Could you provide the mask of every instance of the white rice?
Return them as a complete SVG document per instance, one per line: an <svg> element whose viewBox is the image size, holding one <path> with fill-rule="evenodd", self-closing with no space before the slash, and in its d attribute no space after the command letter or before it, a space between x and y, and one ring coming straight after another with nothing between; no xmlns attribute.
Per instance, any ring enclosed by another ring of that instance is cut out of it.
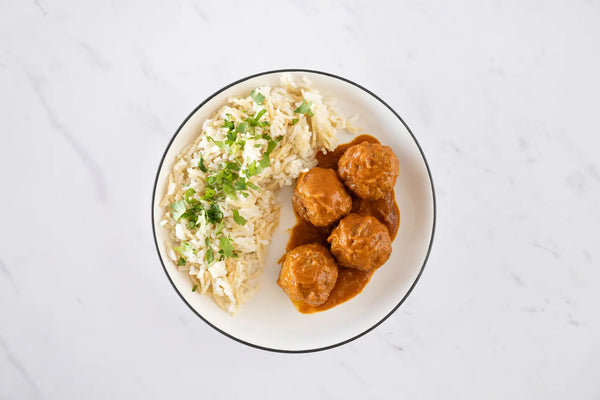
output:
<svg viewBox="0 0 600 400"><path fill-rule="evenodd" d="M305 77L301 82L294 82L288 74L283 74L278 87L261 86L255 90L265 97L262 106L250 97L232 98L210 118L206 120L196 140L178 155L172 168L166 193L161 203L165 211L161 225L169 231L172 242L167 247L167 252L174 263L183 258L186 264L177 267L188 274L198 293L210 295L221 308L233 314L256 291L257 278L261 272L272 233L279 221L279 207L275 200L278 189L285 185L291 185L301 172L305 172L316 165L315 157L318 151L332 151L337 145L337 129L352 129L349 122L336 111L333 102L324 103L321 95ZM270 166L263 169L262 173L246 178L260 189L246 189L247 197L241 195L224 197L218 204L223 216L221 232L217 234L218 224L208 222L206 213L201 212L196 227L190 228L183 217L177 221L173 218L171 204L182 200L190 187L196 192L189 197L207 208L209 203L200 199L207 186L207 177L219 171L224 162L241 161L240 172L247 170L250 164L260 161L269 141L263 138L250 139L250 132L238 133L238 137L247 140L243 148L221 148L215 143L227 139L228 128L223 126L228 116L237 125L249 117L254 117L262 108L267 111L260 120L270 122L270 126L255 129L255 134L267 133L274 139L281 138L270 155ZM228 237L238 257L230 257L219 260L219 243L222 236ZM312 117L294 112L301 104L311 102ZM235 209L247 222L243 225L235 223L233 215ZM208 172L202 172L198 166L201 156ZM215 260L209 264L205 258L211 249ZM206 245L207 237L210 245Z"/></svg>

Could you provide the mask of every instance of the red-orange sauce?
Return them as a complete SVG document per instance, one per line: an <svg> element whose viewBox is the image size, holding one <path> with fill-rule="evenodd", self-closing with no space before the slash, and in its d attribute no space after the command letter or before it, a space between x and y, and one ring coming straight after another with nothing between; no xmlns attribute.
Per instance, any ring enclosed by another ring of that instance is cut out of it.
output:
<svg viewBox="0 0 600 400"><path fill-rule="evenodd" d="M361 292L369 281L375 270L367 271L362 271L351 268L339 267L338 277L334 288L325 303L318 306L312 306L300 301L291 300L299 312L307 314L326 310L349 300ZM352 212L362 214L371 215L387 226L392 240L395 238L400 224L400 214L393 190L389 195L382 199L375 201L364 200L352 194L353 202ZM327 227L316 227L296 215L297 223L292 229L286 248L286 253L301 245L313 243L320 243L329 248L328 237L335 225ZM319 167L337 170L338 161L348 147L365 141L379 143L377 139L369 135L361 135L348 143L339 145L334 151L324 154L320 153L316 156ZM278 262L283 262L285 255Z"/></svg>

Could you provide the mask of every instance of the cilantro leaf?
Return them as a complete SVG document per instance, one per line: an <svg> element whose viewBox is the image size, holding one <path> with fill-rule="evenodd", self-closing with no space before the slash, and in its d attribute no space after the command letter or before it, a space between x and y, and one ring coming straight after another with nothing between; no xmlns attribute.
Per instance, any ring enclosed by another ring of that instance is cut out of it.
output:
<svg viewBox="0 0 600 400"><path fill-rule="evenodd" d="M293 121L292 122L291 125L295 125L299 120L300 119L295 118L291 120Z"/></svg>
<svg viewBox="0 0 600 400"><path fill-rule="evenodd" d="M224 147L224 142L222 141L215 141L211 136L207 136L207 140L212 142L220 148L223 149Z"/></svg>
<svg viewBox="0 0 600 400"><path fill-rule="evenodd" d="M188 242L184 241L183 241L179 247L175 247L174 250L183 256L185 252L192 251L193 251L193 249L191 245Z"/></svg>
<svg viewBox="0 0 600 400"><path fill-rule="evenodd" d="M245 225L247 221L246 219L239 214L238 210L234 209L233 212L233 217L235 222L240 225Z"/></svg>
<svg viewBox="0 0 600 400"><path fill-rule="evenodd" d="M204 162L202 155L200 155L200 160L198 166L198 167L201 171L206 173L207 172L207 168L205 167Z"/></svg>
<svg viewBox="0 0 600 400"><path fill-rule="evenodd" d="M186 210L185 200L180 200L170 204L171 209L173 210L172 213L172 217L177 221Z"/></svg>
<svg viewBox="0 0 600 400"><path fill-rule="evenodd" d="M263 168L258 165L256 161L251 162L253 163L248 164L248 167L244 172L247 177L250 177L261 173Z"/></svg>
<svg viewBox="0 0 600 400"><path fill-rule="evenodd" d="M219 235L224 227L224 222L223 219L217 228L216 233L215 231L215 235Z"/></svg>
<svg viewBox="0 0 600 400"><path fill-rule="evenodd" d="M301 114L305 114L309 116L313 116L314 115L310 108L311 104L312 106L312 101L306 102L306 100L303 100L300 106L295 109L294 112L295 113Z"/></svg>
<svg viewBox="0 0 600 400"><path fill-rule="evenodd" d="M229 145L230 145L234 143L237 138L237 134L236 131L230 130L227 134L227 140L224 142Z"/></svg>
<svg viewBox="0 0 600 400"><path fill-rule="evenodd" d="M255 89L253 89L250 94L250 96L258 105L262 105L264 103L265 97L264 95L263 95Z"/></svg>
<svg viewBox="0 0 600 400"><path fill-rule="evenodd" d="M227 237L224 236L220 238L220 240L219 245L221 250L219 251L226 257L233 257L234 255L234 250L233 246L230 241Z"/></svg>
<svg viewBox="0 0 600 400"><path fill-rule="evenodd" d="M248 123L246 122L242 122L238 124L236 130L237 133L243 133L247 131L248 129Z"/></svg>
<svg viewBox="0 0 600 400"><path fill-rule="evenodd" d="M195 292L197 290L198 286L199 285L194 285L192 289L192 292Z"/></svg>
<svg viewBox="0 0 600 400"><path fill-rule="evenodd" d="M227 113L226 116L226 118L224 120L224 125L220 126L223 128L228 128L228 130L232 130L235 129L235 125L233 121L231 119L231 114Z"/></svg>
<svg viewBox="0 0 600 400"><path fill-rule="evenodd" d="M210 245L210 241L208 237L205 240L206 248L207 246L206 256L206 260L208 264L211 264L213 262L214 258L214 256L212 248Z"/></svg>
<svg viewBox="0 0 600 400"><path fill-rule="evenodd" d="M217 203L212 203L207 211L207 215L208 219L209 222L214 224L219 222L222 221L223 215Z"/></svg>
<svg viewBox="0 0 600 400"><path fill-rule="evenodd" d="M275 148L278 142L271 140L267 142L269 143L268 144L267 148L266 153L270 155Z"/></svg>
<svg viewBox="0 0 600 400"><path fill-rule="evenodd" d="M247 183L245 178L241 177L240 177L235 181L234 186L234 188L239 191L248 189L247 188Z"/></svg>
<svg viewBox="0 0 600 400"><path fill-rule="evenodd" d="M269 155L270 154L269 152L265 152L264 154L263 152L263 156L259 164L261 170L270 166L271 165Z"/></svg>
<svg viewBox="0 0 600 400"><path fill-rule="evenodd" d="M188 203L190 203L194 200L190 198L192 197L191 196L197 192L192 188L190 188L185 192L184 196L184 200Z"/></svg>
<svg viewBox="0 0 600 400"><path fill-rule="evenodd" d="M226 183L224 183L222 187L223 187L223 192L224 190L225 194L229 196L229 197L236 198L235 192L235 188L230 184Z"/></svg>
<svg viewBox="0 0 600 400"><path fill-rule="evenodd" d="M239 161L237 162L226 162L225 164L225 168L229 170L238 171L239 171L240 167Z"/></svg>
<svg viewBox="0 0 600 400"><path fill-rule="evenodd" d="M215 190L210 187L207 187L206 186L204 195L202 197L203 200L207 200L209 201L213 199L215 195Z"/></svg>
<svg viewBox="0 0 600 400"><path fill-rule="evenodd" d="M186 263L186 259L184 257L180 257L177 262L177 266L184 266Z"/></svg>
<svg viewBox="0 0 600 400"><path fill-rule="evenodd" d="M254 118L255 121L258 122L262 116L266 113L266 110L265 109L261 109Z"/></svg>

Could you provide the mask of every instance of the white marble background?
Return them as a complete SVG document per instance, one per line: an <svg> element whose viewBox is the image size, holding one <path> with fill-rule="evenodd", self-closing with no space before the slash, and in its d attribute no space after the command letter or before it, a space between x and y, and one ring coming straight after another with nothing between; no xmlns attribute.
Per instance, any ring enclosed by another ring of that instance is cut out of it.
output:
<svg viewBox="0 0 600 400"><path fill-rule="evenodd" d="M0 0L0 206L0 399L306 398L427 399L600 399L600 243L598 231L600 220L600 1L586 1L330 2L310 0L259 2ZM239 345L208 327L181 302L164 276L151 237L150 198L157 165L167 142L185 116L207 96L224 85L254 72L285 67L315 68L345 76L375 91L402 115L418 137L429 160L437 190L439 216L433 252L420 283L401 309L373 332L348 345L325 352L301 355L274 354Z"/></svg>

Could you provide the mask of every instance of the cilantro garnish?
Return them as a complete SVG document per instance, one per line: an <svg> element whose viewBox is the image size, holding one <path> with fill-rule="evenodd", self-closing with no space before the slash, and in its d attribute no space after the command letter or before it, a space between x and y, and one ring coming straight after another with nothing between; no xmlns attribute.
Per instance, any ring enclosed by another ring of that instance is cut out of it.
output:
<svg viewBox="0 0 600 400"><path fill-rule="evenodd" d="M214 224L222 221L223 215L217 203L212 203L207 211L207 217L209 222Z"/></svg>
<svg viewBox="0 0 600 400"><path fill-rule="evenodd" d="M220 244L220 249L219 253L223 255L226 258L235 256L234 255L234 250L232 245L230 241L227 237L224 236L220 238L219 246Z"/></svg>
<svg viewBox="0 0 600 400"><path fill-rule="evenodd" d="M206 173L207 172L207 168L205 167L204 162L202 155L200 155L200 160L198 166L198 167L201 171Z"/></svg>
<svg viewBox="0 0 600 400"><path fill-rule="evenodd" d="M295 125L299 120L300 119L295 118L291 120L293 121L292 122L291 125Z"/></svg>
<svg viewBox="0 0 600 400"><path fill-rule="evenodd" d="M224 142L222 141L215 141L212 137L207 135L207 140L212 142L220 148L223 149L224 147Z"/></svg>
<svg viewBox="0 0 600 400"><path fill-rule="evenodd" d="M193 251L193 249L191 245L188 242L184 241L183 241L179 247L174 247L174 250L183 256L185 252L192 251Z"/></svg>
<svg viewBox="0 0 600 400"><path fill-rule="evenodd" d="M242 122L237 125L236 130L237 133L244 133L247 131L248 127L248 123L246 122Z"/></svg>
<svg viewBox="0 0 600 400"><path fill-rule="evenodd" d="M258 105L262 105L264 103L265 97L264 95L263 95L255 89L253 89L250 94L250 96Z"/></svg>
<svg viewBox="0 0 600 400"><path fill-rule="evenodd" d="M215 233L215 235L219 235L222 231L222 230L224 227L224 221L222 220L217 228L217 229Z"/></svg>
<svg viewBox="0 0 600 400"><path fill-rule="evenodd" d="M195 292L197 290L198 286L199 285L194 285L192 289L192 292Z"/></svg>
<svg viewBox="0 0 600 400"><path fill-rule="evenodd" d="M233 209L233 218L236 223L240 225L245 225L247 221L246 219L239 214L238 210Z"/></svg>
<svg viewBox="0 0 600 400"><path fill-rule="evenodd" d="M184 195L184 199L187 203L191 203L192 201L191 196L196 193L194 189L193 188L189 188Z"/></svg>
<svg viewBox="0 0 600 400"><path fill-rule="evenodd" d="M208 264L211 264L213 262L214 258L212 247L210 245L210 241L208 237L205 240L206 248L207 246L206 256L206 260Z"/></svg>
<svg viewBox="0 0 600 400"><path fill-rule="evenodd" d="M202 197L203 200L205 200L209 201L213 199L215 195L215 190L210 187L206 187L204 195Z"/></svg>
<svg viewBox="0 0 600 400"><path fill-rule="evenodd" d="M186 210L185 200L180 200L171 204L170 206L172 209L172 215L173 219L177 221Z"/></svg>
<svg viewBox="0 0 600 400"><path fill-rule="evenodd" d="M312 101L306 102L306 100L303 100L300 106L295 109L294 113L302 114L306 114L306 115L311 117L314 115L310 108L312 104Z"/></svg>
<svg viewBox="0 0 600 400"><path fill-rule="evenodd" d="M271 138L269 129L270 123L264 116L268 114L266 109L261 109L253 116L247 116L236 124L231 114L226 114L221 127L227 130L223 140L216 140L205 133L206 139L227 152L230 158L211 170L207 166L201 154L198 161L198 169L206 174L205 184L202 193L190 187L186 190L182 199L171 204L172 214L175 220L183 219L187 221L187 227L191 229L202 227L204 234L207 223L212 224L212 234L218 245L218 255L211 246L209 238L205 237L205 261L209 265L215 261L217 256L220 261L230 257L238 257L230 238L226 236L224 215L219 205L226 197L235 198L240 195L245 197L249 196L248 189L261 190L258 186L250 182L249 178L260 173L266 168L271 166L270 156L283 137ZM259 141L255 146L264 148L266 140L266 150L262 152L261 159L252 161L247 160L245 170L241 168L243 162L239 154L249 139ZM190 244L185 241L175 250L181 255L176 262L178 266L185 266L187 261L185 254L191 251L196 253ZM239 210L233 210L233 221L239 225L244 225L249 221L239 214ZM254 89L251 94L254 101L259 105L264 103L266 97ZM311 115L310 108L311 103L303 102L296 112Z"/></svg>

